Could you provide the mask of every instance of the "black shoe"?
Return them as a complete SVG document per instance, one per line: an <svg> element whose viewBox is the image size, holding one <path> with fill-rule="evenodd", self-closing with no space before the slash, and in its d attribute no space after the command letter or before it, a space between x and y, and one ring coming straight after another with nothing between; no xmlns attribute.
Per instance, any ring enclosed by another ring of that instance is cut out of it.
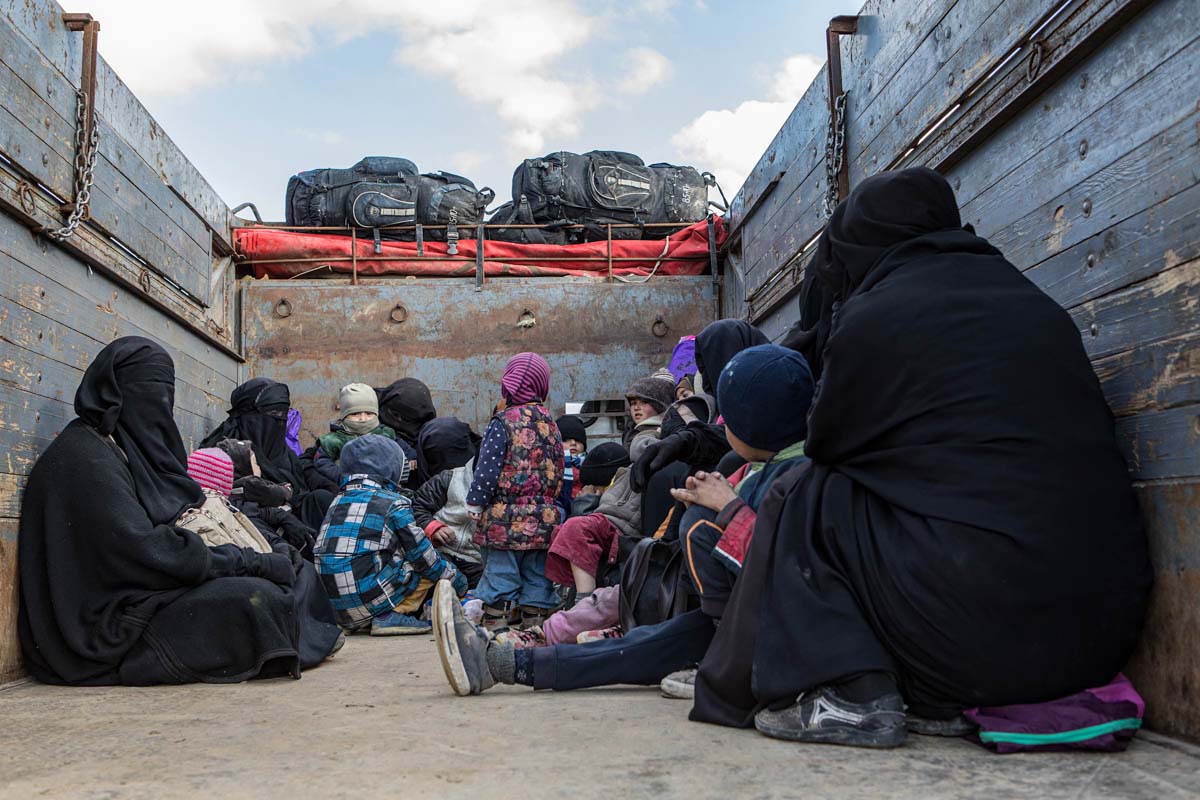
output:
<svg viewBox="0 0 1200 800"><path fill-rule="evenodd" d="M888 694L865 703L854 703L841 697L830 687L821 687L801 695L793 705L778 711L762 710L755 717L755 727L766 736L800 742L824 743L873 748L888 748L900 746L905 741L907 733L903 699L897 694Z"/></svg>
<svg viewBox="0 0 1200 800"><path fill-rule="evenodd" d="M949 737L961 737L974 733L978 726L960 714L950 719L936 720L910 714L905 718L908 731L919 735Z"/></svg>

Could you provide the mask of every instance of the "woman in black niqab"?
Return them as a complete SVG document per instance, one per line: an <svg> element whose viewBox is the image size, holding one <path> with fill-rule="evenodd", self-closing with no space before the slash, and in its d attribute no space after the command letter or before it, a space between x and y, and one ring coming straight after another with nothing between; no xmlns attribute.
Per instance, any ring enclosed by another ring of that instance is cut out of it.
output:
<svg viewBox="0 0 1200 800"><path fill-rule="evenodd" d="M970 707L1043 702L1109 682L1132 653L1151 581L1145 537L1126 465L1115 443L1113 420L1071 317L982 239L961 226L952 191L942 176L918 168L870 177L835 211L823 235L813 275L823 297L806 309L792 346L824 362L809 417L808 463L778 478L760 508L754 537L720 629L699 670L693 719L748 727L762 708L786 705L820 686L846 692L871 676L889 676L914 714L944 720Z"/></svg>
<svg viewBox="0 0 1200 800"><path fill-rule="evenodd" d="M196 534L172 525L180 512L203 501L201 488L186 476L184 445L171 415L175 374L170 356L156 343L140 337L124 337L103 348L86 371L74 402L78 415L44 451L31 470L23 499L19 532L20 603L17 628L27 668L39 681L75 685L228 682L298 670L295 602L289 590L293 577L288 557L229 546L210 548Z"/></svg>
<svg viewBox="0 0 1200 800"><path fill-rule="evenodd" d="M442 417L431 420L422 427L418 440L417 451L419 484L423 484L428 480L443 471L463 466L477 456L478 448L481 437L472 430L468 424L454 417Z"/></svg>
<svg viewBox="0 0 1200 800"><path fill-rule="evenodd" d="M390 427L405 441L414 448L418 448L418 441L422 428L437 416L430 390L426 384L415 378L408 377L397 380L385 388L376 390L379 401L379 416L382 423Z"/></svg>

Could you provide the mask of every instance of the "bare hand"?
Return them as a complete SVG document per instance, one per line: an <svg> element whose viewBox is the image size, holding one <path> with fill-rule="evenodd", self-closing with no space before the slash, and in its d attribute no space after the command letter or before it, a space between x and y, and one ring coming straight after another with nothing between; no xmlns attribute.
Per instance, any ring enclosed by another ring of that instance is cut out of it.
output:
<svg viewBox="0 0 1200 800"><path fill-rule="evenodd" d="M432 535L432 540L434 544L443 546L451 544L455 540L454 532L449 526L438 528Z"/></svg>
<svg viewBox="0 0 1200 800"><path fill-rule="evenodd" d="M720 513L730 501L736 499L737 495L726 479L718 472L699 472L687 478L685 488L671 490L672 497L689 505L696 504Z"/></svg>

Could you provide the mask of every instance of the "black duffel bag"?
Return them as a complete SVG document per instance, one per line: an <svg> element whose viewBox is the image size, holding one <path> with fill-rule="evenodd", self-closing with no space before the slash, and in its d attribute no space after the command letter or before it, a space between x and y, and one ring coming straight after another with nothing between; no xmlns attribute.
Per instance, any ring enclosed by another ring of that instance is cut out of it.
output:
<svg viewBox="0 0 1200 800"><path fill-rule="evenodd" d="M692 167L661 163L647 166L638 156L618 151L591 151L582 155L560 151L535 159L527 159L514 171L512 197L518 208L525 203L534 222L545 224L578 223L588 225L583 238L591 240L603 238L607 224L690 223L704 219L708 211L707 178ZM663 229L618 228L613 231L614 238L663 238L670 231Z"/></svg>
<svg viewBox="0 0 1200 800"><path fill-rule="evenodd" d="M320 169L299 173L289 180L286 197L287 224L320 227L356 227L376 230L386 238L408 240L415 238L414 223L436 226L456 225L458 238L473 238L475 225L482 220L484 209L495 198L491 188L478 189L468 178L445 172L418 174L415 164L407 159L386 157L366 157L349 169ZM447 230L423 231L425 239L446 240Z"/></svg>
<svg viewBox="0 0 1200 800"><path fill-rule="evenodd" d="M687 611L688 593L684 585L683 560L679 540L666 540L647 537L638 541L621 565L619 591L619 618L621 627L625 633L639 626L658 624Z"/></svg>

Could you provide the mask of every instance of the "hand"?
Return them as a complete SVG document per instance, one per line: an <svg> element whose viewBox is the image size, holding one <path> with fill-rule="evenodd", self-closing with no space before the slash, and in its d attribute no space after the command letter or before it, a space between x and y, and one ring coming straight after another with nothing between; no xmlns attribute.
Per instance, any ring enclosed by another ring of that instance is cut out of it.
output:
<svg viewBox="0 0 1200 800"><path fill-rule="evenodd" d="M452 544L455 540L455 532L448 526L443 526L434 531L430 538L435 546L440 546Z"/></svg>
<svg viewBox="0 0 1200 800"><path fill-rule="evenodd" d="M691 441L685 432L679 432L648 444L632 468L630 476L631 488L638 493L643 493L652 475L669 464L680 459L691 450Z"/></svg>
<svg viewBox="0 0 1200 800"><path fill-rule="evenodd" d="M730 502L737 499L737 495L726 479L718 472L698 472L693 476L689 476L686 481L685 488L671 489L672 497L689 505L696 504L719 513Z"/></svg>

